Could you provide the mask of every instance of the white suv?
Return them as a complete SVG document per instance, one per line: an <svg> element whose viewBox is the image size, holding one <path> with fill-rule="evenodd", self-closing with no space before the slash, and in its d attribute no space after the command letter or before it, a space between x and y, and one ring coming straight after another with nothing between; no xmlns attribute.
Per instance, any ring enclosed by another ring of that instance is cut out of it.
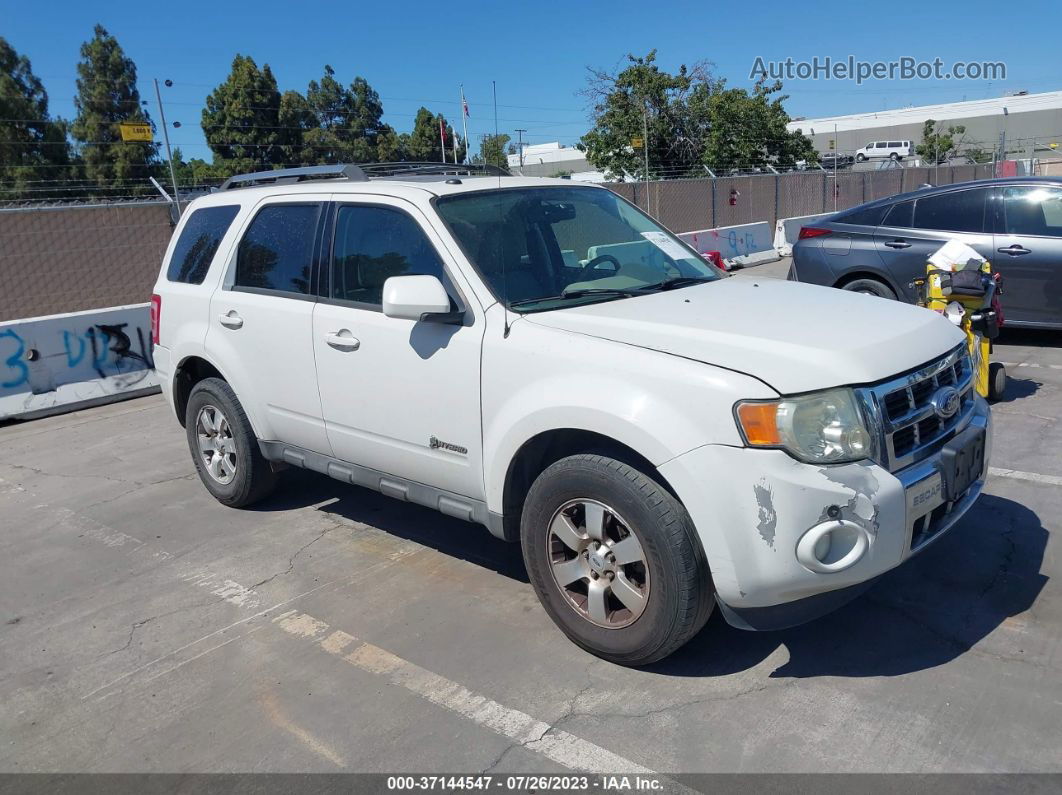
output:
<svg viewBox="0 0 1062 795"><path fill-rule="evenodd" d="M156 367L205 487L226 506L241 507L267 496L284 466L304 467L483 525L499 537L520 542L531 582L551 618L577 645L619 664L640 665L660 659L694 636L717 604L729 622L748 629L791 627L835 608L938 537L966 511L981 491L989 447L989 409L974 391L962 333L935 312L872 297L791 282L729 279L654 220L606 188L479 173L455 165L300 168L238 177L188 207L170 243L153 298Z"/></svg>

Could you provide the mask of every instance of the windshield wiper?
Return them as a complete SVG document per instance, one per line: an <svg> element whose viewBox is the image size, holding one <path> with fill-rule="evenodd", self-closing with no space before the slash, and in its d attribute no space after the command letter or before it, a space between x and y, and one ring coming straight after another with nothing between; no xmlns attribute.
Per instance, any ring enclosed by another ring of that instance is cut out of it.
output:
<svg viewBox="0 0 1062 795"><path fill-rule="evenodd" d="M558 301L590 296L610 296L619 298L640 295L645 291L641 288L583 288L564 292L559 295L538 297L518 300L509 303L510 308L549 301Z"/></svg>
<svg viewBox="0 0 1062 795"><path fill-rule="evenodd" d="M643 291L668 290L716 280L714 277L696 276L681 276L670 278L658 283L646 285L639 290Z"/></svg>

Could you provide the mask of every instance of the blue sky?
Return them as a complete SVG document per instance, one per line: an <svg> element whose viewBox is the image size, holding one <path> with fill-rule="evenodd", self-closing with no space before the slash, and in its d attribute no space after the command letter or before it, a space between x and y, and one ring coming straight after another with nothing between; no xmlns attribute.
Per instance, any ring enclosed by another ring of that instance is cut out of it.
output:
<svg viewBox="0 0 1062 795"><path fill-rule="evenodd" d="M786 82L791 116L822 116L1002 95L1006 91L1024 89L1034 92L1062 89L1057 61L1059 12L1056 4L1025 2L1012 18L996 4L972 0L951 8L913 3L695 3L595 0L579 3L379 2L313 3L267 0L252 3L188 0L178 5L114 0L99 4L56 0L43 5L25 0L0 0L0 34L29 59L49 92L53 114L71 117L79 46L99 21L115 36L138 67L142 98L152 100L148 110L158 123L151 78L172 79L174 86L163 90L168 120L183 123L170 137L187 157L211 158L197 123L204 98L226 76L234 54L243 53L271 66L282 89L302 90L330 63L344 83L362 74L384 99L385 119L399 131L408 131L420 105L458 119L458 83L463 83L470 106L469 137L494 131L490 80L497 80L500 132L526 128L525 140L536 143L558 140L571 145L587 128L586 101L577 93L585 86L586 66L612 68L629 52L642 54L655 47L665 69L705 59L733 86L750 86L749 72L755 58L808 60L821 57L891 60L907 55L920 59L1005 61L1007 81L871 81L862 85L832 80ZM890 21L871 9L899 11Z"/></svg>

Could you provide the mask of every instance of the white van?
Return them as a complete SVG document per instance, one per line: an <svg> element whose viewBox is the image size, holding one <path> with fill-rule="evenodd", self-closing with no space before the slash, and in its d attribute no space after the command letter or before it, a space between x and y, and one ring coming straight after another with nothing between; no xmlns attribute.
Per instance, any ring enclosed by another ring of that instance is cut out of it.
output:
<svg viewBox="0 0 1062 795"><path fill-rule="evenodd" d="M912 142L908 140L893 140L891 141L876 141L870 142L856 152L855 157L857 162L862 162L872 158L889 158L895 160L900 160L911 155L913 151Z"/></svg>

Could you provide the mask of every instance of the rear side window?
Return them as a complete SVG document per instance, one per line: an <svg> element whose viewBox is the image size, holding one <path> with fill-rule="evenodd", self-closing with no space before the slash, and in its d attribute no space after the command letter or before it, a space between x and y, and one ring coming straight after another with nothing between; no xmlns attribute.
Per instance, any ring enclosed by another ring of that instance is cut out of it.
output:
<svg viewBox="0 0 1062 795"><path fill-rule="evenodd" d="M167 269L167 277L169 281L193 284L201 284L206 276L214 256L221 241L239 210L239 205L226 205L198 209L193 211L187 219L175 247Z"/></svg>
<svg viewBox="0 0 1062 795"><path fill-rule="evenodd" d="M846 224L876 226L880 224L890 205L883 205L867 208L859 207L838 216L833 221Z"/></svg>
<svg viewBox="0 0 1062 795"><path fill-rule="evenodd" d="M341 205L337 211L333 249L331 298L377 307L381 306L384 281L393 276L414 275L435 275L451 290L443 265L436 251L417 222L404 212L392 208L373 206Z"/></svg>
<svg viewBox="0 0 1062 795"><path fill-rule="evenodd" d="M892 205L889 209L882 223L883 226L908 228L912 226L914 201L905 201Z"/></svg>
<svg viewBox="0 0 1062 795"><path fill-rule="evenodd" d="M309 294L314 246L319 210L318 204L278 204L264 207L252 221L239 245L234 286L287 293Z"/></svg>
<svg viewBox="0 0 1062 795"><path fill-rule="evenodd" d="M984 228L984 212L988 189L974 189L972 190L958 191L917 199L915 208L914 223L915 228L963 232L982 232Z"/></svg>

